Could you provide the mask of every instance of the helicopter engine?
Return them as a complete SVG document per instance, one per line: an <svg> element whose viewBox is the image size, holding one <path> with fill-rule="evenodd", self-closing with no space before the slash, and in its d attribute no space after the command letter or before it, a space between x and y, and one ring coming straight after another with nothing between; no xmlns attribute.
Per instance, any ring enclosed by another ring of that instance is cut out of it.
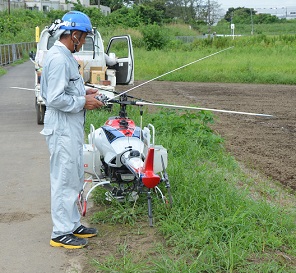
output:
<svg viewBox="0 0 296 273"><path fill-rule="evenodd" d="M120 168L124 165L123 161L129 158L144 158L144 145L143 136L141 136L142 130L135 125L134 121L129 119L125 119L115 117L111 117L106 121L105 125L99 128L95 132L94 143L96 147L99 151L103 158L103 161L111 167ZM136 166L139 168L140 166Z"/></svg>

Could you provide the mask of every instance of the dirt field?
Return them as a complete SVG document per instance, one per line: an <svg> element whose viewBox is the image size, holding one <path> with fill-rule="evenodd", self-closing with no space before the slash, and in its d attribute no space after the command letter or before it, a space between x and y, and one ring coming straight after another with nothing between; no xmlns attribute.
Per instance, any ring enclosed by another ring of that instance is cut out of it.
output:
<svg viewBox="0 0 296 273"><path fill-rule="evenodd" d="M284 185L296 190L296 93L296 86L273 85L231 84L208 83L152 82L132 91L132 95L158 102L173 104L177 104L228 110L270 114L275 117L270 118L256 117L244 115L224 114L216 114L216 120L215 125L211 127L225 139L225 145L227 149L237 160L242 162L248 167L253 168L271 178L279 181Z"/></svg>

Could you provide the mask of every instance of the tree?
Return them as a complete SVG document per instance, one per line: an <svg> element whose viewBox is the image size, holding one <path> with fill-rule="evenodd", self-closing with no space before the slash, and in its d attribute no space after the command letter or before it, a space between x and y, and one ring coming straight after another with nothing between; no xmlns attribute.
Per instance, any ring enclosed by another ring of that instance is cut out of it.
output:
<svg viewBox="0 0 296 273"><path fill-rule="evenodd" d="M257 12L252 8L239 7L237 8L229 8L224 17L226 21L234 23L249 24L251 20L251 14L253 18L253 22L256 24L267 23L265 24L280 22L283 20L281 18L280 20L277 16L269 14L256 14Z"/></svg>
<svg viewBox="0 0 296 273"><path fill-rule="evenodd" d="M220 10L221 12L220 5L217 1L211 0L168 0L166 3L166 12L167 16L173 19L181 19L186 23L190 22L194 22L203 21L212 26L220 17Z"/></svg>
<svg viewBox="0 0 296 273"><path fill-rule="evenodd" d="M110 7L111 11L114 11L119 9L123 7L126 2L128 5L128 1L120 0L92 0L90 1L94 1L96 5L99 3L104 6Z"/></svg>
<svg viewBox="0 0 296 273"><path fill-rule="evenodd" d="M245 23L249 24L251 19L251 12L253 16L254 14L255 16L256 12L253 8L237 7L239 8L229 8L224 17L225 20L229 22L236 23Z"/></svg>
<svg viewBox="0 0 296 273"><path fill-rule="evenodd" d="M217 1L213 1L207 0L206 11L206 16L205 20L209 26L211 26L219 20L221 16L220 17L221 11L221 6Z"/></svg>

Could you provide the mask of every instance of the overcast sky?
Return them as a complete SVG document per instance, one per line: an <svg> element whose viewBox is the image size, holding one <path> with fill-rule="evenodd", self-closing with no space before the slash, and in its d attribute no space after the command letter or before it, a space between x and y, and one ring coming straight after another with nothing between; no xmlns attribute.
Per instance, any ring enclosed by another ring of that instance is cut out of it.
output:
<svg viewBox="0 0 296 273"><path fill-rule="evenodd" d="M217 0L215 1L219 3L223 9L228 10L228 8L232 7L236 8L237 7L258 8L276 8L290 6L296 6L296 1L294 0L245 0Z"/></svg>

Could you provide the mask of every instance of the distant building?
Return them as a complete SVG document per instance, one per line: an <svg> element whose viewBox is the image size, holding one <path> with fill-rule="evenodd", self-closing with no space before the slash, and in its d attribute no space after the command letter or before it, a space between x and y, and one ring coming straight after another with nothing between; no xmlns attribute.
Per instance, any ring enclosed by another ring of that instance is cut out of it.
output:
<svg viewBox="0 0 296 273"><path fill-rule="evenodd" d="M101 12L106 16L110 14L111 12L111 11L110 7L100 5Z"/></svg>
<svg viewBox="0 0 296 273"><path fill-rule="evenodd" d="M295 19L296 17L296 6L286 6L288 7L274 8L256 8L257 14L270 14L276 16L281 19L285 18L286 19Z"/></svg>
<svg viewBox="0 0 296 273"><path fill-rule="evenodd" d="M46 12L47 11L54 9L55 10L72 10L74 5L65 0L23 0L25 3L27 9L42 11ZM80 1L83 6L89 6L89 0L82 0ZM74 1L72 2L76 2L78 1Z"/></svg>
<svg viewBox="0 0 296 273"><path fill-rule="evenodd" d="M23 8L33 10L43 11L46 12L52 10L73 10L74 6L74 5L70 3L66 0L9 0L11 1L5 0L0 0L0 11L17 8ZM100 8L103 14L107 15L111 13L111 9L108 7L100 5ZM90 0L80 0L80 2L83 6L88 7L97 7L99 6L90 5ZM73 0L72 2L77 2L77 0Z"/></svg>
<svg viewBox="0 0 296 273"><path fill-rule="evenodd" d="M10 8L10 9L21 8L25 8L25 4L24 0L9 0L11 1L5 0L0 0L0 11L7 10Z"/></svg>

